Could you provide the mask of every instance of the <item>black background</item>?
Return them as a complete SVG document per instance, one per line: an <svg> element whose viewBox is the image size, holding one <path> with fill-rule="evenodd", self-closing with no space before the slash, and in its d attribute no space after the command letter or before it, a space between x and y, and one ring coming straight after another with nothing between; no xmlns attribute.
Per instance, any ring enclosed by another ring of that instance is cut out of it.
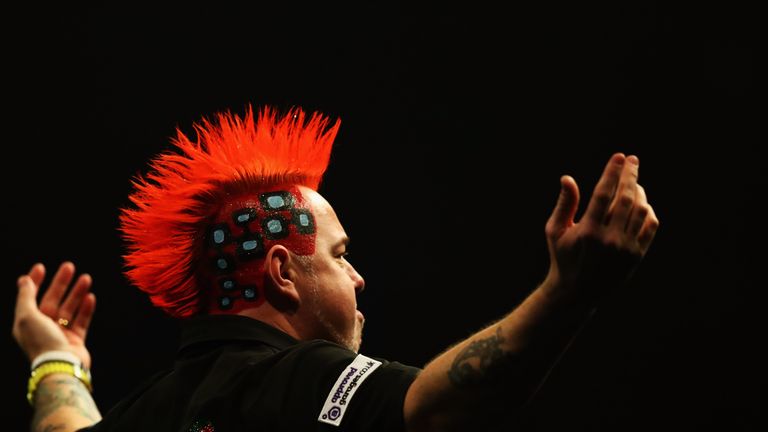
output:
<svg viewBox="0 0 768 432"><path fill-rule="evenodd" d="M658 236L631 286L614 294L559 363L527 412L510 419L510 431L708 430L752 431L765 422L765 356L758 353L766 338L764 272L766 161L755 87L753 12L737 5L673 5L668 2L639 1L567 6L545 5L454 16L394 17L375 9L320 14L214 7L159 12L121 6L17 11L5 17L4 209L3 226L2 320L5 327L3 428L24 430L32 414L24 399L28 363L10 337L17 276L39 260L52 272L65 259L93 275L98 304L88 343L94 359L95 398L103 413L144 378L169 365L175 351L176 326L123 279L117 209L126 205L132 176L145 171L146 160L164 150L177 127L188 133L199 117L227 109L242 113L246 105L300 106L343 119L331 164L320 190L334 206L353 242L350 259L368 281L359 303L367 318L364 353L421 366L448 346L512 309L543 279L547 266L543 227L558 194L558 177L573 174L587 198L609 156L616 150L640 156L640 178L662 223Z"/></svg>

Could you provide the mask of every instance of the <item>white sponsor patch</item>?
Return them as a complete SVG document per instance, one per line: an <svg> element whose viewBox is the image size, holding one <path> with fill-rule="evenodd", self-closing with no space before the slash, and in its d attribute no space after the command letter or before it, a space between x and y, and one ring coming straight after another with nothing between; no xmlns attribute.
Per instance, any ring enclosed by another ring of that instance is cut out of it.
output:
<svg viewBox="0 0 768 432"><path fill-rule="evenodd" d="M356 358L344 369L332 388L326 400L317 421L337 426L339 426L347 408L351 400L358 388L371 373L382 364L381 362L362 355L358 354Z"/></svg>

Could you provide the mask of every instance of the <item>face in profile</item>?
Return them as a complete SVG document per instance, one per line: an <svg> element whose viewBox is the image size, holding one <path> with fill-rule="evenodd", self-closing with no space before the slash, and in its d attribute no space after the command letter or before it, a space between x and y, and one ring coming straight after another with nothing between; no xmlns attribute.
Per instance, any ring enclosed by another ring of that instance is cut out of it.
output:
<svg viewBox="0 0 768 432"><path fill-rule="evenodd" d="M356 295L364 289L365 281L346 258L349 239L331 205L318 193L310 189L300 188L311 208L314 216L316 229L315 252L309 258L309 265L298 279L297 287L307 301L303 301L301 307L307 308L302 316L318 332L311 338L320 338L332 341L358 352L361 343L364 318L362 314L357 308Z"/></svg>

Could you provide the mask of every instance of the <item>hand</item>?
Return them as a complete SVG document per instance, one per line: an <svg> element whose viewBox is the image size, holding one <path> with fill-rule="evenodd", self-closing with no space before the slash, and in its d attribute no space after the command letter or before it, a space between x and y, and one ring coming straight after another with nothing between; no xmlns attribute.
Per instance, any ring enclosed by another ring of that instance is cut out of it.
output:
<svg viewBox="0 0 768 432"><path fill-rule="evenodd" d="M652 207L648 203L644 189L637 183L639 168L639 160L635 155L628 156L618 153L612 156L595 188L585 213L578 223L573 221L579 202L579 189L574 179L568 175L561 178L561 193L556 206L546 225L545 231L550 255L550 268L545 285L561 293L565 292L569 297L580 296L590 300L600 298L612 288L627 281L648 250L659 226L659 222Z"/></svg>
<svg viewBox="0 0 768 432"><path fill-rule="evenodd" d="M78 356L86 367L91 368L91 357L85 346L86 335L95 309L95 295L89 292L93 281L89 275L83 274L79 277L71 290L65 295L75 273L75 267L71 262L65 262L60 267L38 305L36 299L38 288L45 277L45 267L39 263L35 264L27 275L21 276L18 280L18 292L12 333L16 341L31 361L40 354L47 351L56 350L68 351Z"/></svg>

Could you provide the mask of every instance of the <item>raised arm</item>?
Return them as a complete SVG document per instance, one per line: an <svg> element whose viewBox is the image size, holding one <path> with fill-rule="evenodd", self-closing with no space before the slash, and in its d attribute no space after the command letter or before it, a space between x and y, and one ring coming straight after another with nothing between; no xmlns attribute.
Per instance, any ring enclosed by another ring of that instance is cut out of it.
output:
<svg viewBox="0 0 768 432"><path fill-rule="evenodd" d="M89 292L93 280L86 273L80 276L67 295L67 290L74 277L75 269L72 263L67 262L61 265L38 305L36 298L39 287L45 277L45 269L42 264L35 264L28 274L20 277L18 281L18 292L12 333L18 344L30 360L45 358L65 361L61 362L48 361L48 366L37 371L43 378L37 383L32 398L34 413L31 428L32 432L45 431L69 432L94 424L100 420L101 416L86 384L67 371L49 373L59 366L67 366L67 358L71 358L88 370L91 364L91 357L85 346L86 336L95 307L95 295Z"/></svg>
<svg viewBox="0 0 768 432"><path fill-rule="evenodd" d="M637 184L639 161L636 156L616 154L611 157L596 187L584 215L578 223L574 220L579 201L579 191L574 178L562 176L560 198L545 228L550 256L550 268L544 282L507 316L447 350L428 364L410 387L405 401L404 412L408 431L483 430L478 426L502 423L533 396L559 358L595 310L601 297L626 282L649 248L659 224L641 186Z"/></svg>

